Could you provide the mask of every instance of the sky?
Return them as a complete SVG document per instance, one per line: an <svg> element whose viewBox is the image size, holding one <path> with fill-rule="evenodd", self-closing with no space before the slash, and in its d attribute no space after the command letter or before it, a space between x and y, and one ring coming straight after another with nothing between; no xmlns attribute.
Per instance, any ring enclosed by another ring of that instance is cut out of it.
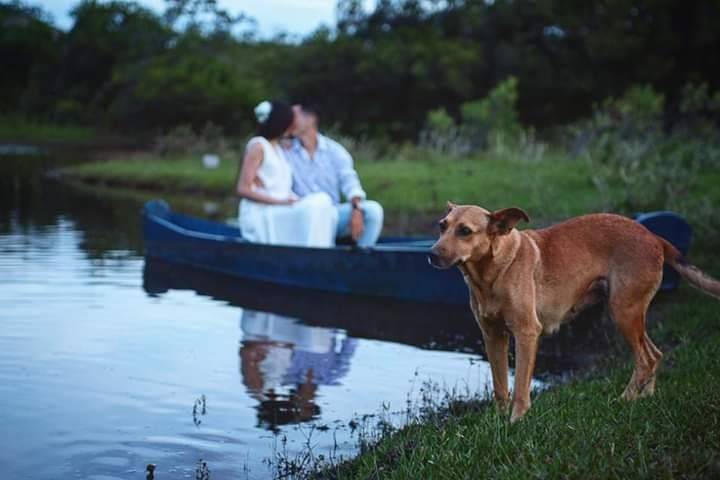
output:
<svg viewBox="0 0 720 480"><path fill-rule="evenodd" d="M298 35L305 35L316 29L319 25L324 24L331 26L335 24L335 8L336 0L218 0L219 5L234 14L243 12L256 19L260 33L263 37L270 36L283 31ZM30 0L26 3L42 6L44 10L51 13L56 25L63 29L67 29L73 24L68 12L81 0ZM152 9L159 13L164 11L165 4L164 0L135 0L142 5Z"/></svg>

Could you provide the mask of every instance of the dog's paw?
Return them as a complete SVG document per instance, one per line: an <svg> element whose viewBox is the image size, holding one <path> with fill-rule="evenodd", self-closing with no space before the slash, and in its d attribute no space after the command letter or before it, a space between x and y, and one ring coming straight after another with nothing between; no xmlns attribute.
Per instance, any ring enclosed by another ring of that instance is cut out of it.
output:
<svg viewBox="0 0 720 480"><path fill-rule="evenodd" d="M525 406L526 405L518 405L516 404L513 408L512 413L510 419L510 423L515 423L523 418L529 409L530 407L529 405Z"/></svg>

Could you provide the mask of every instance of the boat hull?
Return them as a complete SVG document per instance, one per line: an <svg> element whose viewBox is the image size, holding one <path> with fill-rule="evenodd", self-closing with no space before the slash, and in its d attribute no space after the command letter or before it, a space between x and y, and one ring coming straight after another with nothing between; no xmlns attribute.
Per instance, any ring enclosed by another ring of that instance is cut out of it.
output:
<svg viewBox="0 0 720 480"><path fill-rule="evenodd" d="M426 262L430 240L401 242L392 240L367 249L345 246L330 248L313 248L257 244L244 241L228 227L174 214L154 200L146 206L143 213L145 248L146 256L205 269L242 278L288 286L314 289L340 293L390 297L404 300L456 304L467 303L467 289L458 269L438 270L433 268Z"/></svg>
<svg viewBox="0 0 720 480"><path fill-rule="evenodd" d="M143 223L146 257L153 258L208 270L240 278L285 286L319 290L337 293L385 297L411 301L453 304L467 304L467 288L458 269L438 270L428 265L427 256L433 239L386 238L371 248L340 246L332 248L315 248L257 244L243 240L237 228L172 212L166 202L154 200L147 203L143 210ZM690 245L691 229L685 220L671 212L656 212L638 216L637 220L655 233L665 238L686 254ZM661 289L670 290L676 288L679 280L676 273L667 266Z"/></svg>

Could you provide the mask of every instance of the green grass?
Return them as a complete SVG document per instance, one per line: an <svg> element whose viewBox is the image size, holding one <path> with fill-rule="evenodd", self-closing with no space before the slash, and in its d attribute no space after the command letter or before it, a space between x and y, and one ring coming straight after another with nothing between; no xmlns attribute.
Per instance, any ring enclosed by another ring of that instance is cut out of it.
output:
<svg viewBox="0 0 720 480"><path fill-rule="evenodd" d="M419 162L390 160L357 162L356 167L369 196L383 204L387 211L420 212L424 213L442 211L447 200L463 203L478 203L493 209L513 205L521 206L537 219L547 219L549 211L556 219L605 208L590 178L590 169L585 162L566 160L547 160L536 164L518 159L499 159L482 155L471 159L432 159ZM224 158L219 169L209 170L202 167L199 157L155 157L147 155L134 158L98 162L73 166L64 170L65 174L78 180L170 192L185 191L199 191L221 196L232 194L239 161L237 157Z"/></svg>
<svg viewBox="0 0 720 480"><path fill-rule="evenodd" d="M220 196L231 195L233 191L233 183L237 174L237 160L224 159L218 169L206 169L202 166L199 156L195 158L189 156L173 157L156 157L148 155L141 155L126 159L109 160L77 165L63 169L63 173L73 179L94 183L105 183L129 188L148 189L162 192L202 191Z"/></svg>
<svg viewBox="0 0 720 480"><path fill-rule="evenodd" d="M718 478L720 474L720 344L720 309L717 301L685 287L660 305L662 321L651 332L665 352L655 396L633 402L618 399L631 374L631 363L627 354L614 357L599 371L536 395L532 409L522 421L512 425L492 408L452 416L444 421L427 421L407 427L351 461L323 471L322 478L355 479L382 478L394 479L561 478ZM714 262L714 274L720 273L720 263Z"/></svg>
<svg viewBox="0 0 720 480"><path fill-rule="evenodd" d="M45 144L49 143L68 144L87 144L92 142L96 136L96 132L94 128L83 126L60 125L32 120L20 115L5 115L0 117L0 141L13 142L23 142Z"/></svg>
<svg viewBox="0 0 720 480"><path fill-rule="evenodd" d="M533 164L519 159L499 159L481 156L473 159L424 162L377 162L357 165L367 191L389 209L408 211L435 211L443 209L447 200L459 203L479 204L492 209L510 206L520 206L536 216L545 217L544 211L556 216L567 216L600 209L602 205L590 177L590 171L586 163L567 160L549 160Z"/></svg>

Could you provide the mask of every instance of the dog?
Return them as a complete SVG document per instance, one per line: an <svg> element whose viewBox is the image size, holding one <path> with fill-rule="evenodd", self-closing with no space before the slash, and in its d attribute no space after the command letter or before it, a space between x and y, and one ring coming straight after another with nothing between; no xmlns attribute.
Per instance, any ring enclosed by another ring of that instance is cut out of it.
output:
<svg viewBox="0 0 720 480"><path fill-rule="evenodd" d="M593 214L576 217L545 229L520 231L515 228L520 221L529 222L529 217L522 209L513 207L491 212L478 206L448 204L447 214L439 222L440 236L427 257L432 266L444 269L458 266L469 289L470 307L482 333L488 360L491 366L495 403L504 412L512 403L511 422L521 419L531 406L530 387L540 335L552 333L587 307L605 302L609 313L631 348L634 356L634 371L622 397L630 400L654 394L655 374L663 355L646 333L646 311L661 283L665 261L692 285L720 299L720 282L687 262L676 248L638 223L620 215L608 214ZM511 403L508 387L508 347L510 334L515 338L515 384Z"/></svg>

